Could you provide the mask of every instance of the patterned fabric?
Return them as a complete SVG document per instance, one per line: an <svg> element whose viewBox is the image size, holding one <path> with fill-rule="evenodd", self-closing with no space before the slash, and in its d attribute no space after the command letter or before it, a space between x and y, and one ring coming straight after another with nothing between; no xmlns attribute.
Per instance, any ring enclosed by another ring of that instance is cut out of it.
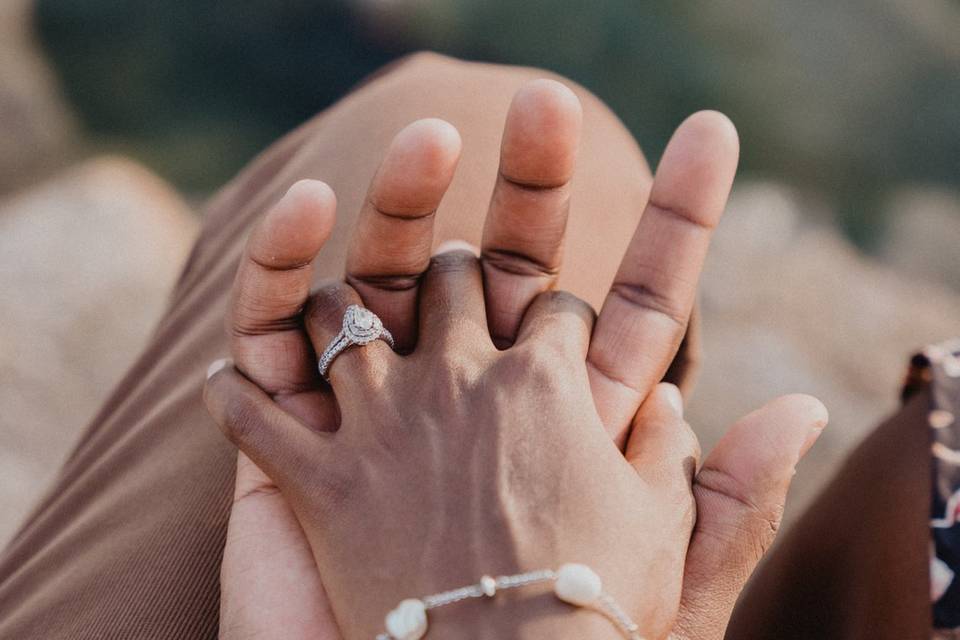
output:
<svg viewBox="0 0 960 640"><path fill-rule="evenodd" d="M930 585L935 638L960 638L960 579L956 578L960 570L960 418L960 339L925 348L922 354L914 358L904 394L909 394L911 387L926 384L930 385L932 401L927 419L931 431L932 473Z"/></svg>

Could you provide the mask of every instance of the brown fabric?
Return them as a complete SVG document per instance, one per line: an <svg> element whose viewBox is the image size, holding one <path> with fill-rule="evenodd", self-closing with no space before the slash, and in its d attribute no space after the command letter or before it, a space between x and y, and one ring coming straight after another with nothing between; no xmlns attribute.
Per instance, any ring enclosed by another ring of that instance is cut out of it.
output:
<svg viewBox="0 0 960 640"><path fill-rule="evenodd" d="M795 639L894 640L931 638L930 589L929 583L930 435L926 417L932 402L928 386L912 394L902 410L875 430L847 460L837 477L761 566L739 603L726 637L732 639Z"/></svg>
<svg viewBox="0 0 960 640"><path fill-rule="evenodd" d="M339 277L344 261L347 235L378 161L394 132L419 117L436 116L452 121L464 137L465 157L437 219L437 241L458 237L479 244L485 209L496 171L500 130L512 94L525 80L549 74L532 70L463 63L421 54L389 69L271 148L209 203L200 237L152 341L84 433L57 480L0 558L0 638L212 638L217 634L218 574L233 481L235 453L206 416L200 394L205 367L227 351L223 320L229 289L250 225L297 179L316 176L330 183L339 197L339 219L332 240L317 261L319 278ZM630 237L650 187L650 173L635 143L613 114L585 90L576 87L585 105L585 127L562 285L598 306ZM687 340L671 376L683 385L695 360L695 339Z"/></svg>

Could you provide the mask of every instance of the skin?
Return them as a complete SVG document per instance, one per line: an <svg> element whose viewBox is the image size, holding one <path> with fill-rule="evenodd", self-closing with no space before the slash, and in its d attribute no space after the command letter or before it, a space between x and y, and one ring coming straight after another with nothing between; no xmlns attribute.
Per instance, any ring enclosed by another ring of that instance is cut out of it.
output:
<svg viewBox="0 0 960 640"><path fill-rule="evenodd" d="M312 432L240 375L225 369L211 378L206 398L213 414L233 440L277 483L304 530L344 637L373 637L382 627L382 615L409 594L424 594L471 582L482 573L502 574L556 565L559 558L581 561L595 568L618 599L641 619L652 637L659 637L672 623L678 606L683 562L693 518L690 477L695 466L695 440L687 433L682 448L666 437L667 451L650 451L641 477L609 439L594 408L585 361L594 314L588 306L566 293L546 293L534 300L512 348L497 351L486 324L479 261L467 252L437 255L421 286L420 338L415 352L400 358L381 341L343 354L330 369L330 380L341 411L340 428L333 434ZM462 607L455 615L435 615L434 632L440 637L516 637L517 623L527 620L521 637L617 637L604 619L581 612L571 616L554 598L530 598L519 592L505 599L503 615L488 616L483 606ZM314 296L307 314L307 330L317 350L334 338L347 305L361 302L348 285L331 285ZM648 576L639 590L637 576Z"/></svg>
<svg viewBox="0 0 960 640"><path fill-rule="evenodd" d="M701 113L682 124L661 161L647 207L580 363L593 401L587 404L580 387L559 400L578 399L559 432L566 437L599 422L619 445L634 426L626 458L656 461L671 446L686 452L679 466L689 475L695 447L682 443L689 433L676 411L666 413L668 386L655 387L682 337L711 229L719 218L736 165L736 135L720 114ZM795 462L827 421L821 404L803 396L778 400L738 423L705 463L692 489L700 515L692 539L678 526L656 540L674 550L661 557L681 558L690 539L686 562L664 562L647 583L647 596L622 590L644 612L650 591L679 603L642 619L654 638L668 631L689 638L719 638L741 586L772 538ZM537 80L519 91L504 130L500 169L483 236L484 323L495 346L511 346L530 302L553 285L559 264L579 121L577 99L556 82ZM237 369L273 396L277 410L320 432L336 430L339 417L333 395L315 376L315 350L326 344L304 334L302 310L310 288L312 259L330 235L335 199L325 184L311 181L296 184L252 233L235 289L231 328ZM223 566L223 637L337 637L324 596L324 583L335 584L340 595L355 589L356 569L332 565L322 583L314 560L324 537L314 509L300 504L302 526L268 477L242 456L238 465L237 494ZM416 121L397 136L372 183L347 260L347 276L366 305L378 313L408 351L417 341L416 302L428 263L434 214L460 154L457 132L440 120ZM631 517L665 519L691 513L682 499L631 502L632 489L612 478L610 486L624 489L616 504L659 503L659 512L639 511ZM444 582L424 593L472 581L498 557L523 558L529 543L502 539L503 556L493 553L475 567L461 566L462 579ZM341 616L364 630L402 597L419 593L408 580L356 622L348 611ZM454 352L474 353L465 382L488 378L495 364L456 342L464 336L451 330L445 343ZM584 445L581 441L545 439L544 467ZM624 469L623 454L586 439L608 469ZM609 545L619 553L604 579L626 582L616 569L631 550ZM496 505L499 493L487 486L461 488L465 495L486 495ZM486 416L505 437L522 437L499 422L518 416ZM480 385L494 400L507 396L502 386ZM648 556L635 554L640 572L632 575L649 575ZM223 400L219 415L246 415L229 408L236 400ZM375 384L397 383L386 367ZM421 356L421 377L438 369ZM445 424L454 407L434 407ZM638 467L656 478L658 466L652 462ZM490 453L491 468L512 467ZM578 377L571 373L556 383L571 386ZM599 452L611 450L620 456L616 464ZM552 530L573 529L557 517ZM464 461L442 448L452 464ZM578 458L578 469L598 463ZM362 359L371 349L350 349ZM328 291L328 299L350 297ZM397 389L408 398L416 389ZM423 443L402 443L422 451ZM635 548L651 544L647 535Z"/></svg>

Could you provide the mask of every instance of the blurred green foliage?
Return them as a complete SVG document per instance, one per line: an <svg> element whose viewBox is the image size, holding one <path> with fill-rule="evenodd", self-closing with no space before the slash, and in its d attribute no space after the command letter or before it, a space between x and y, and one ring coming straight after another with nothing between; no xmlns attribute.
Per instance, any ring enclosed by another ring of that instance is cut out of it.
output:
<svg viewBox="0 0 960 640"><path fill-rule="evenodd" d="M840 225L866 247L882 229L877 206L889 187L906 181L960 185L960 54L949 20L919 13L937 3L815 0L811 2L732 0L714 2L610 0L403 0L354 2L281 0L163 2L156 0L39 0L39 29L69 94L97 141L132 151L184 188L203 191L217 186L270 141L335 100L368 73L395 56L424 47L467 58L544 67L565 74L594 91L618 112L654 163L674 127L692 110L718 108L731 116L741 132L744 172L771 176L818 194L836 210Z"/></svg>
<svg viewBox="0 0 960 640"><path fill-rule="evenodd" d="M95 143L121 148L142 159L186 190L205 191L221 184L263 147L348 91L355 82L403 51L364 39L350 10L339 2L248 0L241 2L198 0L188 2L148 0L40 0L37 9L37 23L43 44L53 60L69 99L79 111Z"/></svg>

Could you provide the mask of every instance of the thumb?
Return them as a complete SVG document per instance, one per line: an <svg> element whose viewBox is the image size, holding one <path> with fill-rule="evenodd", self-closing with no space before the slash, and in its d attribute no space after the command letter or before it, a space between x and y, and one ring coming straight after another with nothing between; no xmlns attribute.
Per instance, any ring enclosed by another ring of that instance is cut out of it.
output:
<svg viewBox="0 0 960 640"><path fill-rule="evenodd" d="M238 456L235 491L221 566L220 595L220 639L245 638L297 640L337 640L341 638L310 546L295 515L271 479L241 452Z"/></svg>
<svg viewBox="0 0 960 640"><path fill-rule="evenodd" d="M698 517L687 555L681 604L675 635L686 640L717 640L722 638L738 596L759 561L774 539L780 524L787 492L797 463L811 446L827 424L827 410L817 399L803 395L788 395L776 399L738 421L721 440L707 458L695 481L694 488Z"/></svg>

